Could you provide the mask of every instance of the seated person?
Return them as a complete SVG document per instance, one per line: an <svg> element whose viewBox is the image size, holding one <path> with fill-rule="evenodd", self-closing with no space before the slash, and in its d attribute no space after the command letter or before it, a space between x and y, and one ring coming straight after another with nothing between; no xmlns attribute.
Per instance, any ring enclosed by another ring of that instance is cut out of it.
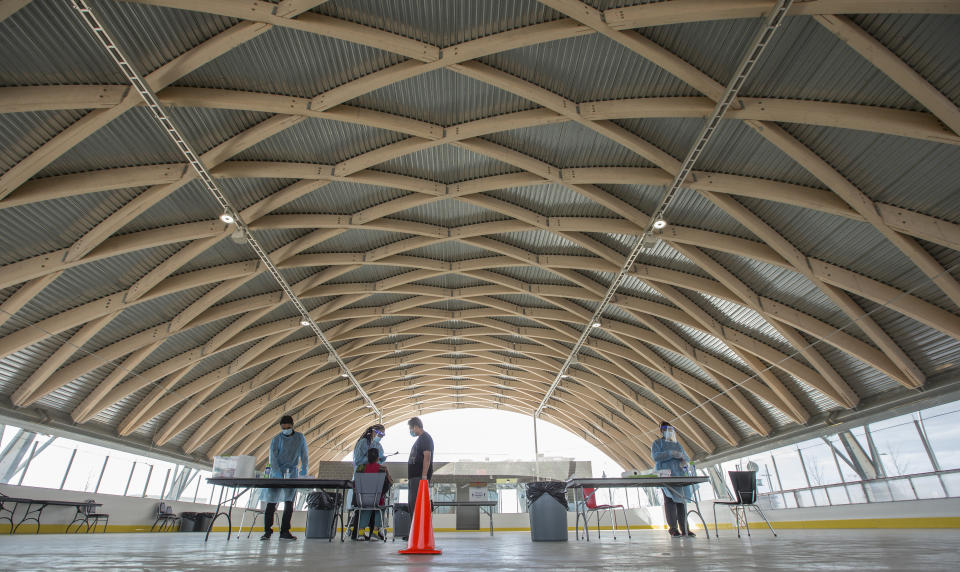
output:
<svg viewBox="0 0 960 572"><path fill-rule="evenodd" d="M379 450L371 448L368 452L367 457L367 462L357 467L357 473L376 473L381 472L386 473L383 486L378 504L382 506L386 501L386 495L392 485L392 479L385 465L379 463ZM365 539L369 540L375 536L381 539L385 538L385 531L381 530L380 513L375 511L369 511L371 514L368 522L361 517L358 530L362 530L369 523L372 529L372 534Z"/></svg>

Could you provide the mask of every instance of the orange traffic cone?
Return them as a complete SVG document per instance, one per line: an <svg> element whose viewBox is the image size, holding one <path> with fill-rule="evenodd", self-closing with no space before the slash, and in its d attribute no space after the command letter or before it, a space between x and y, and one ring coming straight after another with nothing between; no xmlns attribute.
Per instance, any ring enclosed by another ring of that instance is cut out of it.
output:
<svg viewBox="0 0 960 572"><path fill-rule="evenodd" d="M432 524L432 513L427 480L420 480L416 500L407 549L399 550L399 554L442 554L441 550L436 549L434 545L434 536Z"/></svg>

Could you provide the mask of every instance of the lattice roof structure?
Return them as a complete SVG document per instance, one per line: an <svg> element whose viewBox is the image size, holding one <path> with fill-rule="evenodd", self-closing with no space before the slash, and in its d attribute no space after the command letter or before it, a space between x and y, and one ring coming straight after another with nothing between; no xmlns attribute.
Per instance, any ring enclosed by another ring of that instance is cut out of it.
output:
<svg viewBox="0 0 960 572"><path fill-rule="evenodd" d="M878 396L960 381L960 1L812 0L792 3L685 179L677 174L739 70L775 2L768 0L621 2L613 0L398 0L340 1L158 0L89 2L104 28L179 130L233 208L336 351L330 354L235 226L219 220L223 210L74 6L65 0L0 1L0 391L8 411L35 411L183 455L262 454L282 412L295 415L316 460L341 459L365 426L449 408L480 407L534 413L581 436L626 466L646 466L659 420L674 420L689 450L702 456L804 425ZM676 178L679 189L615 293L593 328L594 312ZM562 370L585 329L586 341Z"/></svg>

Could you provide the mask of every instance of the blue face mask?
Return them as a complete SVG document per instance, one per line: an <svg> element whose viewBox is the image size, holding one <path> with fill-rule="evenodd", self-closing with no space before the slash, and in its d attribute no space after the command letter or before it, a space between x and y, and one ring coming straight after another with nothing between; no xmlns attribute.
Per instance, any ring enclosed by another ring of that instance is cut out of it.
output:
<svg viewBox="0 0 960 572"><path fill-rule="evenodd" d="M411 435L409 436L415 437L418 435L411 429L409 433Z"/></svg>
<svg viewBox="0 0 960 572"><path fill-rule="evenodd" d="M375 435L373 439L373 443L379 443L381 439L381 437L377 435Z"/></svg>
<svg viewBox="0 0 960 572"><path fill-rule="evenodd" d="M293 434L293 430L292 428L290 429L284 429L280 432L284 435L287 436L289 436Z"/></svg>

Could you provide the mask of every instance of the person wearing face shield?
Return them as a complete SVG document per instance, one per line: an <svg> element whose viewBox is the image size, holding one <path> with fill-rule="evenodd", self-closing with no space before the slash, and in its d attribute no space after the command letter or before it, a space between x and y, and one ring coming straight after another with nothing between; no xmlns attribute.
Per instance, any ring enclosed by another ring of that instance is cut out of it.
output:
<svg viewBox="0 0 960 572"><path fill-rule="evenodd" d="M688 468L689 458L678 441L676 429L664 420L659 427L663 436L652 443L652 455L657 470L669 470L672 476L688 476ZM662 488L664 499L664 507L670 535L674 537L688 536L695 537L694 533L688 529L686 503L693 500L693 486L678 487L673 486Z"/></svg>
<svg viewBox="0 0 960 572"><path fill-rule="evenodd" d="M385 427L380 424L376 424L367 428L358 440L354 447L352 460L353 462L353 471L352 480L355 479L358 467L368 463L368 452L373 449L378 451L378 459L379 463L383 463L386 459L381 442L381 440L385 435ZM358 528L354 520L358 513L354 513L354 517L349 525L350 531L350 537L355 540L359 538L357 536ZM353 490L348 490L346 499L347 507L352 506L353 498Z"/></svg>
<svg viewBox="0 0 960 572"><path fill-rule="evenodd" d="M285 415L280 419L281 432L271 440L269 450L269 460L272 478L295 478L306 475L308 464L308 452L305 436L293 430L293 418L289 415ZM269 540L272 534L272 527L278 502L285 502L281 523L280 540L294 540L298 538L290 533L290 527L294 500L298 489L292 488L261 489L261 500L267 503L264 515L264 533L260 540Z"/></svg>

